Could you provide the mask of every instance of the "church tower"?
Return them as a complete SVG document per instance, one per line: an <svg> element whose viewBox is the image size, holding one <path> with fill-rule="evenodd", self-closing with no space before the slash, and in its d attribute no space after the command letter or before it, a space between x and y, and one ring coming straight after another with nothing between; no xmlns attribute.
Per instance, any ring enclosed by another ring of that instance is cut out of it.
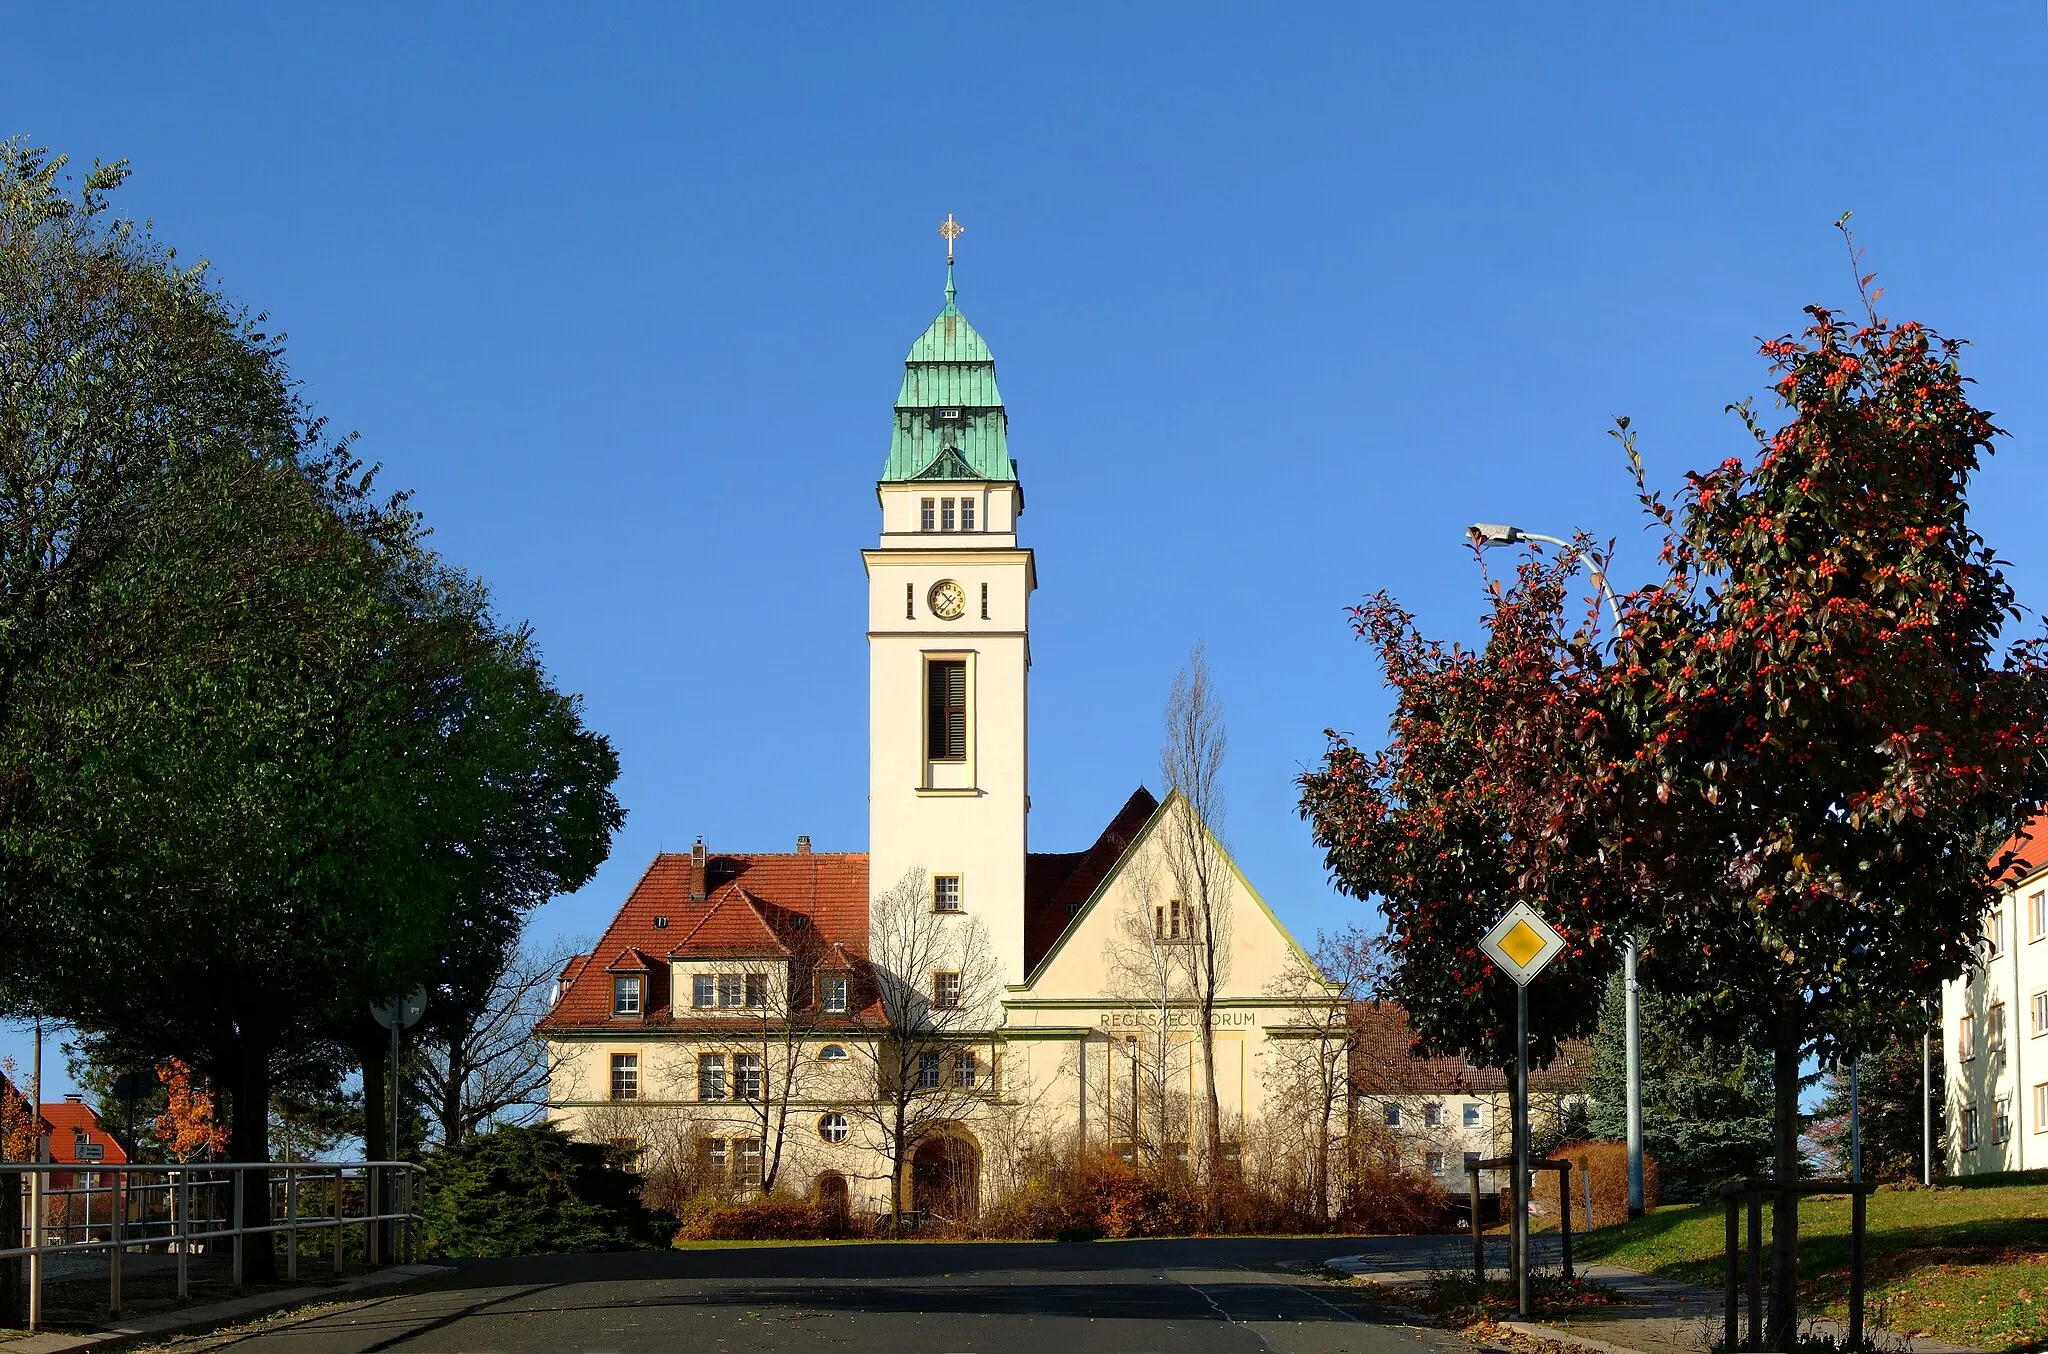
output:
<svg viewBox="0 0 2048 1354"><path fill-rule="evenodd" d="M870 593L870 886L879 896L912 869L927 871L934 907L979 916L992 943L1001 983L1023 982L1027 775L1028 608L1035 581L1032 553L1016 542L1023 495L1007 446L1007 420L989 348L956 307L951 244L960 229L949 215L946 304L907 355L888 459L877 488L882 522L878 546L863 552Z"/></svg>

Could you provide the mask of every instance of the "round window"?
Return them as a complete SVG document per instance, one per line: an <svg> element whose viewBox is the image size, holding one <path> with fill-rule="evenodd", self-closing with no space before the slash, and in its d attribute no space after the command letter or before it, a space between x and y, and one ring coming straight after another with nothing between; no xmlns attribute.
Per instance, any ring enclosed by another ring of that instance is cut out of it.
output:
<svg viewBox="0 0 2048 1354"><path fill-rule="evenodd" d="M823 1061L842 1061L850 1058L846 1048L836 1044L828 1044L821 1049L818 1056Z"/></svg>
<svg viewBox="0 0 2048 1354"><path fill-rule="evenodd" d="M818 1122L818 1133L825 1142L836 1144L845 1142L849 1135L848 1121L842 1113L830 1112L821 1116Z"/></svg>

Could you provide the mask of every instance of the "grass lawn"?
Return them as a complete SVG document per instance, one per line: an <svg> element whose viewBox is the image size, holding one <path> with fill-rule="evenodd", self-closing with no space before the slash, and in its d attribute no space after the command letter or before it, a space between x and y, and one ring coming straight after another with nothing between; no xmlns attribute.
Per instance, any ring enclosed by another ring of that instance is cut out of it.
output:
<svg viewBox="0 0 2048 1354"><path fill-rule="evenodd" d="M1868 1268L1866 1317L1872 1324L1896 1332L2003 1351L2037 1347L2048 1338L2048 1183L1881 1193L1870 1196L1867 1219ZM1659 1208L1646 1218L1574 1238L1574 1254L1716 1288L1723 1283L1724 1214L1719 1204ZM1845 1320L1849 1254L1850 1202L1845 1195L1806 1199L1800 1207L1802 1306ZM1769 1244L1769 1209L1765 1210L1765 1245Z"/></svg>

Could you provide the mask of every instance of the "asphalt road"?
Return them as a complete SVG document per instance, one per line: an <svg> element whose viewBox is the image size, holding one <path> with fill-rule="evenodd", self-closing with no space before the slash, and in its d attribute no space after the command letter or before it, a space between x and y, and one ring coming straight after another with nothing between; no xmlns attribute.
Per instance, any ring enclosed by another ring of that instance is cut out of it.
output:
<svg viewBox="0 0 2048 1354"><path fill-rule="evenodd" d="M395 1295L202 1345L241 1354L366 1354L388 1350L422 1354L647 1354L652 1351L733 1354L814 1351L886 1354L1379 1354L1469 1354L1469 1346L1445 1333L1405 1326L1344 1291L1297 1282L1288 1266L1378 1247L1416 1246L1395 1240L1224 1239L1067 1245L910 1243L717 1250L474 1262L432 1289Z"/></svg>

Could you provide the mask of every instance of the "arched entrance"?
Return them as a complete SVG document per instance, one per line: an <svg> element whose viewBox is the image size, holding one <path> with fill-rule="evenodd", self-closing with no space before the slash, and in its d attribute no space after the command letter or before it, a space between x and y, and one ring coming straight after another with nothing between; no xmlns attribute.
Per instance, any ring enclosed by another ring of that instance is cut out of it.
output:
<svg viewBox="0 0 2048 1354"><path fill-rule="evenodd" d="M848 1182L839 1172L827 1171L819 1174L815 1183L816 1205L827 1217L842 1224L850 1214L850 1198Z"/></svg>
<svg viewBox="0 0 2048 1354"><path fill-rule="evenodd" d="M966 1138L948 1135L931 1139L920 1145L913 1157L911 1168L911 1207L941 1220L965 1220L978 1215L980 1153L975 1144Z"/></svg>

